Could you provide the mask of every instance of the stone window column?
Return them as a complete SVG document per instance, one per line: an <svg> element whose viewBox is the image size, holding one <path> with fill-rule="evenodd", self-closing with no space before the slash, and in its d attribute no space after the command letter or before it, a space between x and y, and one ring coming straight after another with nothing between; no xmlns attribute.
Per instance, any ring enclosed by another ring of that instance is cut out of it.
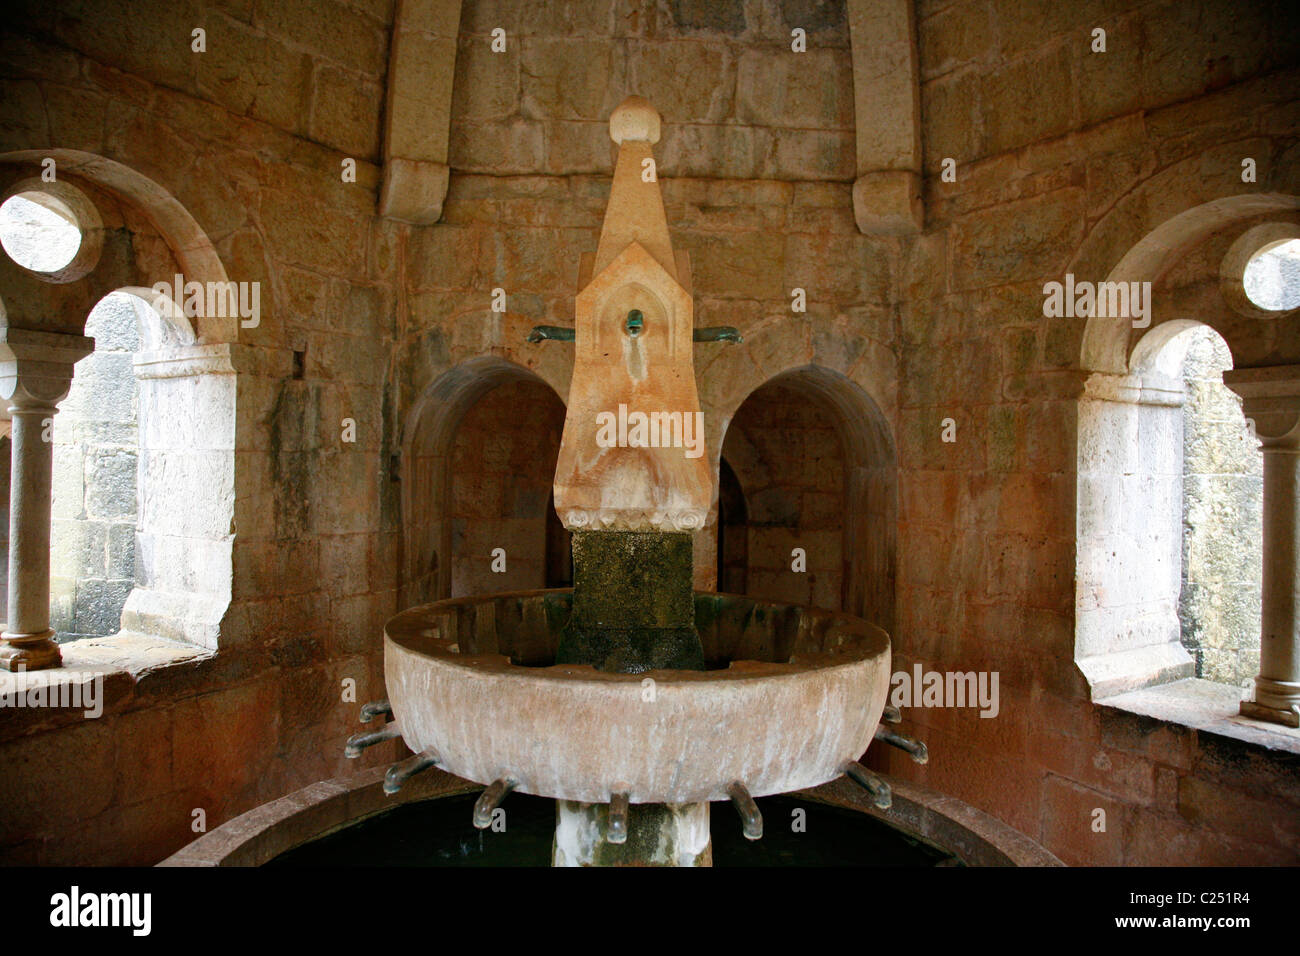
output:
<svg viewBox="0 0 1300 956"><path fill-rule="evenodd" d="M91 337L0 327L0 395L7 403L12 422L8 604L9 619L0 636L0 668L12 671L59 667L62 659L49 624L51 510L53 447L51 429L57 405L69 392L75 362L94 350Z"/></svg>
<svg viewBox="0 0 1300 956"><path fill-rule="evenodd" d="M1254 429L1261 442L1264 461L1263 518L1263 563L1260 671L1256 679L1255 700L1242 702L1241 715L1300 728L1300 366L1276 366L1224 372L1224 382L1242 397L1244 415L1254 422Z"/></svg>

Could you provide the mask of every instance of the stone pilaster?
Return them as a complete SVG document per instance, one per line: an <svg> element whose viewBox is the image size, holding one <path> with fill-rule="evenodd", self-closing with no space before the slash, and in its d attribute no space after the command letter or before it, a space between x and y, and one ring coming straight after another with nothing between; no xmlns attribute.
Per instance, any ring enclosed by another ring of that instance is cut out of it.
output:
<svg viewBox="0 0 1300 956"><path fill-rule="evenodd" d="M62 657L53 639L56 633L49 627L51 504L53 451L52 426L58 403L68 394L75 362L92 351L95 342L89 337L5 327L0 330L0 397L6 401L11 421L11 456L8 621L0 638L0 668L12 671L58 667Z"/></svg>
<svg viewBox="0 0 1300 956"><path fill-rule="evenodd" d="M1223 381L1243 398L1243 410L1261 442L1264 459L1263 524L1263 562L1260 671L1256 679L1255 700L1241 703L1242 715L1300 728L1300 366L1276 366L1228 371Z"/></svg>

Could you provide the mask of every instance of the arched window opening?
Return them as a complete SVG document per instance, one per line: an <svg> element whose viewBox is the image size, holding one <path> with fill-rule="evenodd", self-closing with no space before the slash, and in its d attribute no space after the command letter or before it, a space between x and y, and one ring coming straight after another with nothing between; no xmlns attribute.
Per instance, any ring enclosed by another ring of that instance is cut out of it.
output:
<svg viewBox="0 0 1300 956"><path fill-rule="evenodd" d="M19 378L32 373L52 396L53 409L35 403L19 421L28 448L39 444L44 454L14 458L23 495L13 510L10 544L26 577L4 613L19 635L0 648L3 667L57 668L62 657L47 637L27 639L51 630L59 643L122 632L217 648L232 598L235 496L234 491L236 374L229 347L235 327L194 315L209 333L200 346L190 314L154 290L150 279L170 280L183 271L194 283L226 282L223 265L197 223L164 189L125 166L87 153L55 149L62 173L56 182L33 177L11 183L0 206L0 243L12 264L5 275L21 308L10 340ZM66 306L54 312L42 305L43 285L57 286ZM116 287L87 316L78 305ZM67 394L53 397L54 383L68 387ZM78 175L63 179L64 163ZM116 225L106 232L102 212ZM46 429L27 437L33 423Z"/></svg>
<svg viewBox="0 0 1300 956"><path fill-rule="evenodd" d="M1236 717L1300 727L1300 655L1296 627L1297 453L1300 443L1300 358L1294 328L1300 301L1293 242L1300 238L1294 220L1300 197L1278 194L1229 196L1186 209L1157 226L1126 251L1107 276L1107 283L1146 281L1162 286L1155 323L1134 340L1135 321L1111 315L1089 316L1079 358L1090 374L1077 408L1077 461L1075 659L1096 701L1181 723L1209 721L1216 731L1238 737ZM1243 695L1244 674L1254 657L1254 626L1244 624L1257 582L1241 582L1256 559L1239 548L1254 515L1227 517L1225 497L1198 493L1197 486L1253 483L1256 470L1214 462L1184 418L1202 405L1196 378L1213 380L1202 365L1198 373L1192 331L1202 323L1158 314L1202 314L1230 345L1234 367L1221 373L1249 429L1249 447L1260 450L1259 669ZM1214 641L1213 627L1239 635L1234 644ZM1225 534L1196 533L1207 521ZM1217 590L1202 585L1207 578L1219 580ZM1199 674L1212 680L1182 682Z"/></svg>
<svg viewBox="0 0 1300 956"><path fill-rule="evenodd" d="M1281 311L1300 308L1300 238L1292 238L1267 244L1252 255L1246 265L1242 280L1246 295L1257 307L1270 311Z"/></svg>
<svg viewBox="0 0 1300 956"><path fill-rule="evenodd" d="M10 197L0 205L0 243L8 255L20 266L37 273L55 273L69 265L76 257L83 239L75 214L64 202L49 193L39 192L23 192Z"/></svg>

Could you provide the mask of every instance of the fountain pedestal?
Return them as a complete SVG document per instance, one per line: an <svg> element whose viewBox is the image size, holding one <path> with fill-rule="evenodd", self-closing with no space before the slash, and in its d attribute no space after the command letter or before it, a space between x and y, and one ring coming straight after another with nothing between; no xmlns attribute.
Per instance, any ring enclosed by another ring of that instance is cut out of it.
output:
<svg viewBox="0 0 1300 956"><path fill-rule="evenodd" d="M573 614L560 642L556 663L589 664L602 672L639 673L657 668L704 670L703 648L694 625L692 538L690 534L610 531L576 531L572 537L574 588Z"/></svg>
<svg viewBox="0 0 1300 956"><path fill-rule="evenodd" d="M692 531L702 528L713 497L693 368L693 308L683 281L688 262L673 252L656 175L652 147L660 135L660 116L647 101L632 96L616 109L610 120L611 138L620 146L614 179L591 278L578 293L575 323L575 364L554 490L557 513L573 535L574 585L573 615L560 642L556 663L588 664L601 671L636 674L658 669L704 670L704 653L694 622ZM570 801L558 802L555 865L710 865L708 803L633 805L626 814L624 841L608 842L608 806Z"/></svg>
<svg viewBox="0 0 1300 956"><path fill-rule="evenodd" d="M634 804L629 807L625 840L620 843L610 842L610 805L559 800L557 804L557 820L552 861L554 866L711 866L710 810L707 802L675 805L661 804Z"/></svg>

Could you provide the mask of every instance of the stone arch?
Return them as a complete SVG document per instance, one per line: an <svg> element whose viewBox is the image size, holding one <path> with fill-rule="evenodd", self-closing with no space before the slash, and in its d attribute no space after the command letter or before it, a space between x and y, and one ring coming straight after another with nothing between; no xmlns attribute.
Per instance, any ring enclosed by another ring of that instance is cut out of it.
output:
<svg viewBox="0 0 1300 956"><path fill-rule="evenodd" d="M742 344L696 346L696 366L700 403L705 414L706 440L716 466L729 421L746 398L769 379L809 366L821 369L853 384L889 433L896 408L897 358L888 345L864 336L848 315L839 315L830 320L803 316L777 316L746 330ZM711 357L703 348L717 350Z"/></svg>
<svg viewBox="0 0 1300 956"><path fill-rule="evenodd" d="M39 168L42 159L53 158L60 174L110 195L125 207L119 214L96 206L104 216L106 230L127 229L138 237L134 244L121 236L122 249L114 251L107 240L100 267L78 284L81 319L107 294L124 286L152 287L155 282L173 283L175 272L202 284L229 282L226 270L210 239L185 207L166 188L123 163L85 151L57 148L45 150L17 150L0 154L0 163L14 168L7 178L18 179ZM238 318L199 314L193 317L197 339L204 344L237 341L240 324Z"/></svg>
<svg viewBox="0 0 1300 956"><path fill-rule="evenodd" d="M1193 328L1216 325L1214 316L1199 320L1166 316L1136 338L1132 318L1092 316L1087 321L1080 344L1080 368L1089 374L1078 402L1076 466L1076 569L1075 658L1096 699L1131 688L1191 676L1194 663L1180 642L1177 598L1170 576L1178 577L1182 552L1173 550L1181 534L1182 508L1170 498L1181 497L1183 396L1181 336ZM1300 197L1277 192L1227 196L1196 202L1209 187L1194 176L1190 160L1162 170L1129 193L1093 229L1069 267L1077 275L1100 274L1100 263L1113 256L1119 238L1147 221L1147 205L1177 204L1178 210L1131 241L1106 275L1106 281L1159 283L1193 248L1262 216L1296 213ZM1234 360L1247 339L1223 329ZM1146 586L1154 576L1160 586Z"/></svg>
<svg viewBox="0 0 1300 956"><path fill-rule="evenodd" d="M1148 281L1157 282L1187 251L1217 232L1266 214L1292 212L1300 208L1300 197L1276 193L1266 193L1226 197L1209 201L1180 212L1148 232L1127 250L1105 278L1111 282ZM1129 349L1132 319L1092 316L1086 324L1081 347L1080 362L1084 370L1123 375L1129 371ZM1076 261L1086 261L1091 254L1087 241Z"/></svg>
<svg viewBox="0 0 1300 956"><path fill-rule="evenodd" d="M405 606L451 595L452 582L451 552L452 528L445 516L451 490L451 457L455 435L466 413L496 386L511 382L532 382L545 385L563 401L555 386L534 371L498 356L490 355L471 358L448 369L425 388L409 412L403 429L401 464L403 548L401 598Z"/></svg>
<svg viewBox="0 0 1300 956"><path fill-rule="evenodd" d="M1075 658L1089 683L1094 699L1142 686L1193 676L1194 662L1181 643L1180 594L1184 521L1183 492L1183 363L1195 331L1213 327L1197 320L1181 319L1163 322L1144 333L1127 360L1127 376L1093 374L1079 409Z"/></svg>
<svg viewBox="0 0 1300 956"><path fill-rule="evenodd" d="M841 372L820 365L810 364L787 368L739 396L736 409L763 385L778 383L800 393L828 413L839 439L845 467L842 559L844 567L843 609L872 621L891 631L894 624L898 509L897 458L891 428L879 404L860 384ZM715 469L722 452L722 444L734 413L728 417L714 452Z"/></svg>
<svg viewBox="0 0 1300 956"><path fill-rule="evenodd" d="M137 302L136 316L139 323L142 342L141 351L153 351L180 346L190 346L196 344L197 339L193 326L178 307L173 297L167 297L167 305L163 308L158 307L160 297L152 289L136 286L125 286L113 291L128 295Z"/></svg>
<svg viewBox="0 0 1300 956"><path fill-rule="evenodd" d="M236 379L229 346L238 336L239 316L219 317L199 311L192 325L173 297L156 295L152 287L182 274L185 280L226 287L227 277L221 259L191 214L158 183L119 162L75 149L16 150L0 154L0 186L18 189L46 157L54 159L60 182L85 194L100 219L101 251L93 267L71 282L47 282L4 259L0 260L0 284L10 305L6 324L28 335L35 331L67 342L67 350L84 355L93 343L81 336L92 309L113 292L126 292L136 303L144 338L133 363L139 398L139 434L143 437L139 476L134 583L120 615L121 630L166 637L216 649L232 596ZM44 598L33 592L34 605Z"/></svg>
<svg viewBox="0 0 1300 956"><path fill-rule="evenodd" d="M219 646L221 625L230 603L233 582L232 531L234 524L236 375L223 346L197 345L195 332L183 316L158 310L152 289L129 285L114 291L130 297L140 333L133 364L136 398L138 471L135 518L135 580L121 613L122 631L159 635L215 649Z"/></svg>

